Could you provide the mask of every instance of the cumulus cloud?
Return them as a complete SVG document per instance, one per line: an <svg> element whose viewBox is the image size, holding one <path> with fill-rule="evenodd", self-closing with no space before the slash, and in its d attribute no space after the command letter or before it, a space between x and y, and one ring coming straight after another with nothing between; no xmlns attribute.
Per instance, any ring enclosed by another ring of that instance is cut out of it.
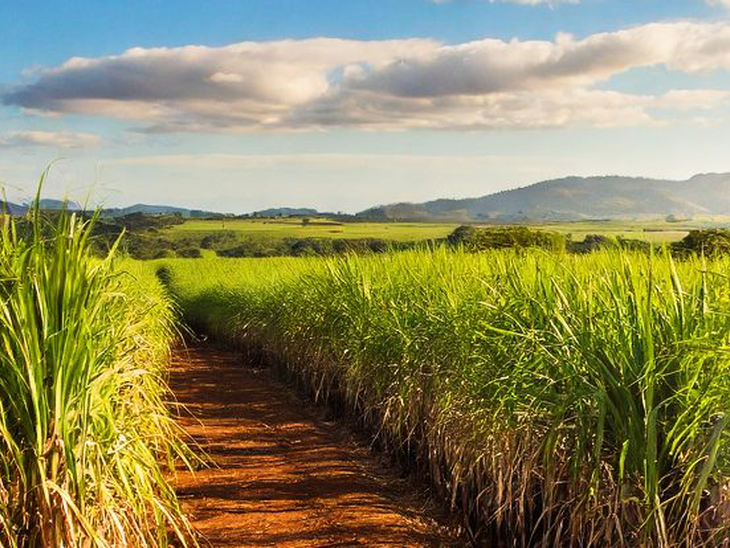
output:
<svg viewBox="0 0 730 548"><path fill-rule="evenodd" d="M484 129L561 127L576 125L609 126L661 123L650 114L654 108L682 111L715 108L729 100L724 90L673 90L663 95L634 95L604 89L612 77L632 69L657 66L689 74L730 70L730 23L675 22L650 24L612 32L595 34L579 40L564 34L551 41L484 40L448 46L431 40L356 41L323 38L297 41L247 42L223 47L135 48L116 56L92 59L74 58L58 67L40 71L33 80L12 89L2 97L5 103L43 112L109 116L138 121L145 131L247 131L259 129L309 129L326 127Z"/></svg>
<svg viewBox="0 0 730 548"><path fill-rule="evenodd" d="M99 136L89 133L67 132L31 131L14 131L12 132L0 133L0 148L46 147L67 149L76 148L89 148L97 146L101 143Z"/></svg>
<svg viewBox="0 0 730 548"><path fill-rule="evenodd" d="M368 42L331 39L312 40L257 43L241 43L219 48L192 46L177 48L131 49L120 55L95 59L73 58L59 67L40 72L36 82L17 88L4 96L5 103L43 111L111 116L185 126L207 125L212 127L272 125L294 106L313 100L327 92L333 84L333 71L355 64L366 64L375 70L399 58L411 59L430 54L438 47L430 40L407 40Z"/></svg>

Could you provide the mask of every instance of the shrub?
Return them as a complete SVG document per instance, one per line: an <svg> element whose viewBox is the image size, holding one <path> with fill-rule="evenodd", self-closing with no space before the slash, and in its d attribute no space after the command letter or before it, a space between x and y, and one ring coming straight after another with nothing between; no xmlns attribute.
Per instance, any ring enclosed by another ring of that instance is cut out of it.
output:
<svg viewBox="0 0 730 548"><path fill-rule="evenodd" d="M714 229L712 230L693 230L684 238L679 242L673 244L672 250L680 255L685 254L703 254L706 256L710 256L724 255L730 253L730 230L720 229Z"/></svg>
<svg viewBox="0 0 730 548"><path fill-rule="evenodd" d="M626 238L618 235L617 241L620 248L624 250L630 251L634 251L647 253L651 251L652 247L648 241L636 239Z"/></svg>
<svg viewBox="0 0 730 548"><path fill-rule="evenodd" d="M202 256L200 248L191 247L187 247L177 251L177 255L182 258L201 258Z"/></svg>
<svg viewBox="0 0 730 548"><path fill-rule="evenodd" d="M210 249L215 250L220 249L224 246L229 245L229 246L237 240L236 234L231 231L220 231L206 236L201 240L200 247L203 249Z"/></svg>
<svg viewBox="0 0 730 548"><path fill-rule="evenodd" d="M608 236L596 234L590 234L585 236L584 240L579 242L570 242L568 249L571 253L579 253L579 254L595 252L595 251L616 248L618 247L618 242L613 238Z"/></svg>
<svg viewBox="0 0 730 548"><path fill-rule="evenodd" d="M458 228L447 237L447 242L452 245L460 245L470 251L483 251L491 249L515 249L540 248L555 251L563 251L566 247L566 239L563 235L552 232L534 230L524 227L477 228L465 225Z"/></svg>

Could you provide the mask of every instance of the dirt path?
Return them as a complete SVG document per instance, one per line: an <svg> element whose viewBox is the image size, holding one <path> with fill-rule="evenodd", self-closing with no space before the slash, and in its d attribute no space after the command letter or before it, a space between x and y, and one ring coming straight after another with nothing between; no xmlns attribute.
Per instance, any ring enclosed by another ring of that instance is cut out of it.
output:
<svg viewBox="0 0 730 548"><path fill-rule="evenodd" d="M235 354L208 347L200 347L178 352L174 359L171 384L179 400L195 417L182 417L182 424L212 457L219 467L181 475L178 484L178 493L195 526L214 547L243 547L266 546L287 547L404 546L459 546L464 545L428 516L433 515L425 500L411 483L400 478L339 424L327 421L320 410L300 400L289 388L277 381L269 370L252 368L242 364Z"/></svg>

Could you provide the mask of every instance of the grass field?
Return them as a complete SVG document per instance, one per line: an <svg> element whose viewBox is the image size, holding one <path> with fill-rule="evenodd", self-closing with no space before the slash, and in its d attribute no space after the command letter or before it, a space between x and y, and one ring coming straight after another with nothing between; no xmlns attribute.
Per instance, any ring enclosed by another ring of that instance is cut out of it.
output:
<svg viewBox="0 0 730 548"><path fill-rule="evenodd" d="M573 241L581 241L587 234L594 234L643 240L658 244L675 242L681 240L691 230L714 228L725 228L730 226L730 217L714 216L712 217L699 217L692 220L675 222L668 222L663 219L633 221L629 220L584 221L545 223L533 225L534 227L546 230L552 230L565 234L572 234Z"/></svg>
<svg viewBox="0 0 730 548"><path fill-rule="evenodd" d="M190 327L273 363L313 395L360 421L382 447L429 479L437 493L462 512L474 537L487 544L669 547L718 546L730 540L730 434L727 402L730 398L730 258L674 260L665 252L597 251L586 256L527 249L470 253L449 247L322 258L229 259L214 257L139 262L92 256L90 224L62 214L54 223L37 216L20 228L9 218L2 218L0 246L0 545L15 548L50 546L165 546L189 538L189 525L167 480L176 460L191 458L168 409L165 365L176 328L178 305ZM454 226L398 224L310 225L237 221L228 228L244 234L252 226L271 239L301 230L349 230L352 238L379 237L387 230L406 240L445 236ZM595 233L595 222L548 225L560 231ZM175 234L206 230L217 222L203 221L174 227ZM603 223L605 231L636 232L639 225ZM642 227L642 234L661 234L661 223Z"/></svg>
<svg viewBox="0 0 730 548"><path fill-rule="evenodd" d="M410 241L425 240L445 237L456 228L456 224L396 223L339 223L314 221L304 226L300 220L256 220L234 219L232 220L190 220L167 230L172 237L202 237L213 232L224 231L233 232L243 237L256 237L272 239L297 238L329 238L346 239L377 238L396 241Z"/></svg>
<svg viewBox="0 0 730 548"><path fill-rule="evenodd" d="M444 238L459 225L453 224L423 223L337 223L329 221L315 221L305 225L298 219L277 219L263 220L241 219L221 220L188 220L183 224L166 229L163 233L174 239L192 238L199 240L213 233L224 232L233 233L241 240L248 238L261 239L312 238L354 239L373 238L403 242ZM644 240L659 244L680 241L690 230L706 228L726 227L730 225L730 218L718 217L706 217L689 221L671 222L664 220L620 221L583 221L528 224L531 228L554 231L564 234L571 234L574 241L582 241L588 233Z"/></svg>
<svg viewBox="0 0 730 548"><path fill-rule="evenodd" d="M384 446L428 475L437 490L470 518L472 529L485 542L533 545L716 546L728 538L727 491L730 481L730 439L726 403L730 397L730 289L727 260L673 262L668 256L602 252L584 256L497 252L472 255L443 249L364 257L352 256L329 259L232 259L174 260L158 263L191 324L203 332L272 360L321 400L331 401L364 423Z"/></svg>

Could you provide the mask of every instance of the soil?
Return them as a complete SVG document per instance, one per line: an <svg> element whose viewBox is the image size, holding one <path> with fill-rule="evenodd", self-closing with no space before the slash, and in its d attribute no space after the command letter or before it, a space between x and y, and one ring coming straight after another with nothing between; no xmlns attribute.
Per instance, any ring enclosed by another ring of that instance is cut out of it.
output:
<svg viewBox="0 0 730 548"><path fill-rule="evenodd" d="M177 490L184 508L202 539L202 544L216 547L344 547L348 546L419 547L453 547L466 545L435 505L426 497L424 488L408 477L404 477L381 456L376 454L345 424L327 419L326 411L302 399L289 387L278 381L271 370L246 366L235 353L204 345L178 351L174 357L171 372L171 386L179 401L186 409L180 419L182 425L214 462L214 466L194 472L182 472L177 481Z"/></svg>

